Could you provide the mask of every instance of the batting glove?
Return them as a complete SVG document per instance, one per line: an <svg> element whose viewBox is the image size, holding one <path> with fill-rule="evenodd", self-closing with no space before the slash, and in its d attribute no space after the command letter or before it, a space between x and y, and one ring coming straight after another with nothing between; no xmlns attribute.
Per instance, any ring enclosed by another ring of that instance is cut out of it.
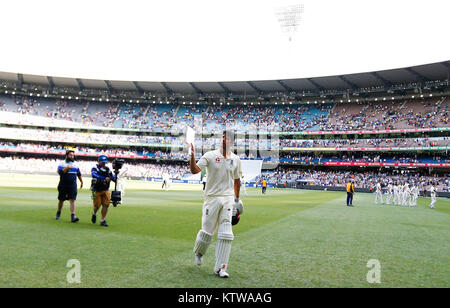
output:
<svg viewBox="0 0 450 308"><path fill-rule="evenodd" d="M235 216L237 212L238 209L240 215L243 214L244 210L243 202L238 198L235 198L235 202L233 208L233 216Z"/></svg>

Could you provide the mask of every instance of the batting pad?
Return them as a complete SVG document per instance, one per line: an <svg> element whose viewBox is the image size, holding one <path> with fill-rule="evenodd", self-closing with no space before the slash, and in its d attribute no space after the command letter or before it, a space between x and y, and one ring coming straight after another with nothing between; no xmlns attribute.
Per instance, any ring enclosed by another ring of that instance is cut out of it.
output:
<svg viewBox="0 0 450 308"><path fill-rule="evenodd" d="M206 232L202 230L200 230L197 235L197 236L194 247L194 253L204 255L212 241L213 235Z"/></svg>
<svg viewBox="0 0 450 308"><path fill-rule="evenodd" d="M230 255L232 243L232 240L226 240L218 238L216 242L216 255L215 272L216 272L225 265L224 270L226 270L228 263Z"/></svg>
<svg viewBox="0 0 450 308"><path fill-rule="evenodd" d="M233 235L231 222L227 221L229 222L224 222L219 225L218 230L217 238L219 239L226 240L230 240L230 241L234 240L234 235Z"/></svg>

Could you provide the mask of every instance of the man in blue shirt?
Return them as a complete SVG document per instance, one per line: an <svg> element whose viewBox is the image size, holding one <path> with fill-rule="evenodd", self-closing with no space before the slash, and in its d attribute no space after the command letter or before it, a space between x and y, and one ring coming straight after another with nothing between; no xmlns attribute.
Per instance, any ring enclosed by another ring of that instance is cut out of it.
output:
<svg viewBox="0 0 450 308"><path fill-rule="evenodd" d="M101 205L102 207L101 216L101 220L100 225L104 227L109 227L105 220L107 214L110 202L111 197L109 189L111 181L116 181L116 178L110 169L106 165L108 159L106 155L101 155L98 159L98 164L91 169L92 181L91 187L93 199L93 212L91 220L95 225L97 218L97 213Z"/></svg>
<svg viewBox="0 0 450 308"><path fill-rule="evenodd" d="M69 200L70 204L71 220L74 223L79 221L79 219L75 214L75 202L77 195L77 176L80 181L80 190L83 186L83 182L80 170L74 162L75 155L74 154L74 150L70 149L66 151L65 159L58 167L57 171L60 176L60 180L58 186L58 208L56 216L56 220L60 220L61 210L62 210L64 201Z"/></svg>

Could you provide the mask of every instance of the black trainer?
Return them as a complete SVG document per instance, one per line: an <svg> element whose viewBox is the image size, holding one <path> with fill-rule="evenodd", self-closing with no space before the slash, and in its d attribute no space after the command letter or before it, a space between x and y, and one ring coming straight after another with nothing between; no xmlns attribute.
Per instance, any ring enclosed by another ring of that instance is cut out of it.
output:
<svg viewBox="0 0 450 308"><path fill-rule="evenodd" d="M78 222L79 220L79 218L72 214L71 217L71 222L74 223Z"/></svg>
<svg viewBox="0 0 450 308"><path fill-rule="evenodd" d="M100 225L101 226L108 227L108 223L107 225L106 220L105 220L101 222Z"/></svg>
<svg viewBox="0 0 450 308"><path fill-rule="evenodd" d="M91 221L94 225L96 222L96 220L97 216L93 214L91 220Z"/></svg>
<svg viewBox="0 0 450 308"><path fill-rule="evenodd" d="M61 212L57 212L55 219L58 220L60 219Z"/></svg>

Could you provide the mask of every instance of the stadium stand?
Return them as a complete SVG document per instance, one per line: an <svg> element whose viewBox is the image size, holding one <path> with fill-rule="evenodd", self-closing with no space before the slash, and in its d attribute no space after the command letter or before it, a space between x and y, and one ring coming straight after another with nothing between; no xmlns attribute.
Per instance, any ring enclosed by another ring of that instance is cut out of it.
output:
<svg viewBox="0 0 450 308"><path fill-rule="evenodd" d="M188 124L204 135L197 138L197 157L204 151L217 147L221 139L214 134L227 128L239 132L235 147L241 159L263 159L265 163L278 163L278 168L264 170L260 178L253 179L254 184L265 178L273 185L284 187L297 187L300 182L311 186L340 187L350 178L356 179L357 187L370 188L380 179L385 183L392 181L408 181L424 186L434 181L438 183L438 191L449 192L449 176L450 160L447 153L450 148L449 101L447 93L404 95L409 89L417 90L418 84L414 83L392 85L390 90L377 86L353 91L364 94L360 99L349 99L342 90L323 90L322 95L330 94L342 97L331 99L307 98L310 92L267 92L257 97L235 96L213 93L190 95L173 93L165 97L140 92L141 98L136 99L136 92L118 91L111 92L100 89L85 89L55 88L50 91L38 85L24 85L22 90L11 91L16 85L1 80L0 87L7 90L0 91L0 171L45 173L55 169L68 144L76 148L76 155L83 173L88 173L98 155L105 154L111 158L120 157L126 159L127 171L126 176L134 178L157 178L167 171L173 179L182 179L190 176L186 162L188 158L184 148L183 134ZM280 150L279 156L274 158L263 154L261 149ZM449 84L436 81L425 83L430 89L437 84L445 89ZM394 97L391 90L403 92L403 98ZM363 99L372 93L378 94L374 99Z"/></svg>

